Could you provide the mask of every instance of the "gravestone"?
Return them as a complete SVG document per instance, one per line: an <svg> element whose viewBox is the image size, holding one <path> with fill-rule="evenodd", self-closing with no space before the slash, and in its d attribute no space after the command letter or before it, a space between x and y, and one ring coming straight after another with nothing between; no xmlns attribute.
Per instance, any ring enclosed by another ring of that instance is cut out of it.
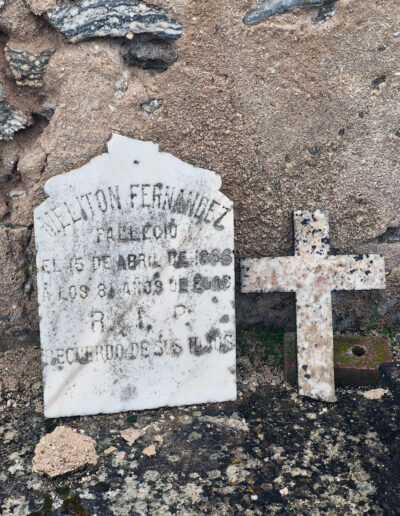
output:
<svg viewBox="0 0 400 516"><path fill-rule="evenodd" d="M98 156L80 168L52 178L44 186L49 198L36 209L34 214L42 360L43 364L45 416L52 417L106 413L176 405L232 400L236 398L233 221L232 203L219 191L221 180L218 174L185 163L171 155L159 152L157 145L114 134L108 145L108 153Z"/></svg>
<svg viewBox="0 0 400 516"><path fill-rule="evenodd" d="M313 212L305 211L294 211L295 257L248 259L241 260L242 293L261 292L296 292L298 386L300 394L317 399L331 402L335 401L332 311L331 292L335 290L356 290L381 289L385 287L385 273L384 260L381 255L329 256L329 229L327 212L317 210Z"/></svg>

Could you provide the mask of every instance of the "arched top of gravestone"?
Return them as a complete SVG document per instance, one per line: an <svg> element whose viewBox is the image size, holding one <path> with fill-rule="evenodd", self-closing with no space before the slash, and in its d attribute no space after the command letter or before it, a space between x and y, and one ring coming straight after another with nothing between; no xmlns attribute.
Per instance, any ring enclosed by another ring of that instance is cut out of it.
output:
<svg viewBox="0 0 400 516"><path fill-rule="evenodd" d="M140 176L145 176L149 183L161 182L168 180L169 185L174 183L181 188L192 189L202 192L217 192L221 186L221 179L220 175L212 171L189 164L166 152L160 152L158 144L153 142L137 140L114 132L107 145L108 152L95 157L80 167L48 179L44 187L45 193L54 199L65 193L65 189L74 188L85 189L88 184L100 184L104 180L108 182L112 180L117 183ZM229 199L220 193L221 199L226 203L230 203Z"/></svg>

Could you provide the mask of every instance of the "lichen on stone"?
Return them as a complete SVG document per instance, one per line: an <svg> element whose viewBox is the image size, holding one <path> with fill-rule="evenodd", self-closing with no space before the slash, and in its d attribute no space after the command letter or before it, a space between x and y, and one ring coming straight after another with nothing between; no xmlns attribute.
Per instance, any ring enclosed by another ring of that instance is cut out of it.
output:
<svg viewBox="0 0 400 516"><path fill-rule="evenodd" d="M71 3L65 3L55 9L48 11L46 15L51 25L61 32L72 44L80 41L97 37L126 37L131 40L134 34L151 34L168 39L178 39L182 33L182 25L178 21L168 18L162 9L152 6L140 1L118 0L83 0Z"/></svg>
<svg viewBox="0 0 400 516"><path fill-rule="evenodd" d="M32 52L25 48L21 47L12 47L9 43L5 48L5 54L9 69L18 86L42 87L44 85L43 76L46 67L51 57L55 51L54 49L46 49L39 52Z"/></svg>
<svg viewBox="0 0 400 516"><path fill-rule="evenodd" d="M243 22L248 25L256 24L261 22L276 14L284 13L292 10L296 8L305 8L318 7L327 4L331 4L335 0L258 0L256 8L248 13L243 19Z"/></svg>

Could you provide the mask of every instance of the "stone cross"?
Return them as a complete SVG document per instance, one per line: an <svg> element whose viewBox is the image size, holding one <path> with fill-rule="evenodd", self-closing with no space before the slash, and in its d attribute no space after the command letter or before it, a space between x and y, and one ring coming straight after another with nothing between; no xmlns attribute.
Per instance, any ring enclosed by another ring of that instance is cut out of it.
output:
<svg viewBox="0 0 400 516"><path fill-rule="evenodd" d="M318 210L313 212L307 211L294 211L295 257L287 257L252 259L241 260L242 293L269 292L296 292L296 300L298 375L299 394L320 400L332 402L336 401L334 383L333 340L331 292L335 290L357 290L380 289L385 288L385 274L384 259L381 255L329 256L329 236L328 213Z"/></svg>

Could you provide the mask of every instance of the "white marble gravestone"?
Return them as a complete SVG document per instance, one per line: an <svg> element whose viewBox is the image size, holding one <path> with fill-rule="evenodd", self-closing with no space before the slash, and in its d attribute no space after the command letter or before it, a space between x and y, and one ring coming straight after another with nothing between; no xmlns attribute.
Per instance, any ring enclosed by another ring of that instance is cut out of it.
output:
<svg viewBox="0 0 400 516"><path fill-rule="evenodd" d="M43 367L45 416L52 417L105 413L177 405L232 400L236 398L233 221L232 203L219 191L221 180L217 174L185 163L171 155L159 152L157 145L114 134L108 145L108 153L98 156L80 168L52 178L44 186L49 198L34 211L41 341Z"/></svg>
<svg viewBox="0 0 400 516"><path fill-rule="evenodd" d="M242 292L296 292L296 297L298 384L300 394L317 399L331 402L336 401L334 379L333 344L332 311L331 293L335 290L356 290L381 289L385 287L385 272L384 259L381 255L329 256L329 228L327 212L317 210L313 212L305 211L294 211L295 257L248 259L241 260L241 270Z"/></svg>

